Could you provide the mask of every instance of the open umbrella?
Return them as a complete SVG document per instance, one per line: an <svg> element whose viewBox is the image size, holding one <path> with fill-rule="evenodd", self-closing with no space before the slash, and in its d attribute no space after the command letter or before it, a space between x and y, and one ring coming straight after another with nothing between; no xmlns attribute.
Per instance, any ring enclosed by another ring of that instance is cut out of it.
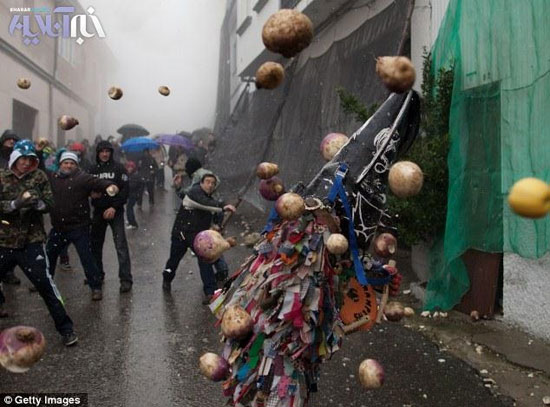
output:
<svg viewBox="0 0 550 407"><path fill-rule="evenodd" d="M154 140L150 139L146 137L134 137L136 138L131 138L122 143L121 150L125 152L139 152L143 151L147 149L155 149L159 147L159 144Z"/></svg>
<svg viewBox="0 0 550 407"><path fill-rule="evenodd" d="M164 145L173 146L179 146L188 151L194 149L194 144L190 139L179 134L160 134L155 136L155 140L159 143Z"/></svg>
<svg viewBox="0 0 550 407"><path fill-rule="evenodd" d="M148 130L141 126L137 124L125 124L118 129L117 132L122 135L122 142L123 142L130 138L137 137L146 136L150 134Z"/></svg>

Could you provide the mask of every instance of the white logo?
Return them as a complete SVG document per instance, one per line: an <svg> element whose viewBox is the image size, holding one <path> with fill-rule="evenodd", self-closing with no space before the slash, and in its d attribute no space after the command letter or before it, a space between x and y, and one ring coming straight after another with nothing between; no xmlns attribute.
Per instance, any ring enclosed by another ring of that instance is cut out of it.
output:
<svg viewBox="0 0 550 407"><path fill-rule="evenodd" d="M94 15L95 9L91 6L86 9L87 14L82 14L71 16L69 15L75 11L75 7L67 7L63 6L54 8L53 13L44 15L36 13L37 9L17 8L11 8L10 11L21 12L30 12L34 11L34 14L14 14L10 22L9 33L13 36L19 29L22 33L24 45L39 45L41 36L69 38L76 38L77 45L82 45L84 38L91 38L96 35L101 38L105 38L105 33L98 17ZM31 29L31 17L36 21L39 31L34 33ZM88 32L88 19L92 22L95 31Z"/></svg>

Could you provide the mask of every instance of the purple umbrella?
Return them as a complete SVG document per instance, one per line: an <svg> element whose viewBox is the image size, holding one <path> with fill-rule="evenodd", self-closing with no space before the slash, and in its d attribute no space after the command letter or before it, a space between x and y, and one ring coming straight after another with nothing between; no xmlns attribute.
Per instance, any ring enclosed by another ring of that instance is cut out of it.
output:
<svg viewBox="0 0 550 407"><path fill-rule="evenodd" d="M178 146L183 148L187 150L191 150L195 147L192 141L188 138L178 134L161 134L156 136L155 135L155 139L158 143L171 146Z"/></svg>

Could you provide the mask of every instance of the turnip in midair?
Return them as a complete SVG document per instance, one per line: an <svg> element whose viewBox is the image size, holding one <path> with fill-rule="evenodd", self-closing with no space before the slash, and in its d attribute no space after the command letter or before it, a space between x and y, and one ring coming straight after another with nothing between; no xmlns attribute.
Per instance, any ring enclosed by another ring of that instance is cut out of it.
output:
<svg viewBox="0 0 550 407"><path fill-rule="evenodd" d="M226 379L230 372L229 365L227 361L222 357L214 353L209 352L202 355L199 360L199 366L202 374L211 380L217 382Z"/></svg>
<svg viewBox="0 0 550 407"><path fill-rule="evenodd" d="M373 359L365 359L360 365L358 371L359 380L364 387L368 389L375 389L380 387L384 384L385 376L384 370L381 364L377 361Z"/></svg>
<svg viewBox="0 0 550 407"><path fill-rule="evenodd" d="M423 175L422 171L418 165L410 161L401 161L394 164L389 171L388 180L390 188L394 195L400 198L408 198L417 195L421 190L423 183Z"/></svg>
<svg viewBox="0 0 550 407"><path fill-rule="evenodd" d="M282 65L278 63L274 62L266 62L259 67L256 73L255 82L257 89L275 89L283 82L284 78L284 69Z"/></svg>
<svg viewBox="0 0 550 407"><path fill-rule="evenodd" d="M307 47L311 43L313 36L313 25L310 19L304 14L296 10L290 9L282 9L269 17L263 27L262 34L262 40L267 49L273 52L281 54L287 58L291 58Z"/></svg>
<svg viewBox="0 0 550 407"><path fill-rule="evenodd" d="M278 165L273 163L267 162L263 162L257 165L256 174L260 179L268 179L278 174L279 173L279 169Z"/></svg>
<svg viewBox="0 0 550 407"><path fill-rule="evenodd" d="M232 305L227 308L224 313L222 318L221 327L222 332L225 337L233 339L240 339L245 337L251 333L254 325L252 318L245 309L237 305Z"/></svg>
<svg viewBox="0 0 550 407"><path fill-rule="evenodd" d="M386 258L396 253L397 247L397 241L395 237L391 234L386 232L387 233L383 233L376 237L373 244L374 250L377 255Z"/></svg>
<svg viewBox="0 0 550 407"><path fill-rule="evenodd" d="M296 220L301 216L305 209L305 204L303 198L299 195L295 193L289 192L280 196L277 200L275 206L276 211L280 217L284 220Z"/></svg>
<svg viewBox="0 0 550 407"><path fill-rule="evenodd" d="M271 201L276 201L285 191L285 189L282 180L278 177L274 176L268 179L263 179L260 181L259 188L260 195L265 199Z"/></svg>
<svg viewBox="0 0 550 407"><path fill-rule="evenodd" d="M508 203L511 209L518 215L529 218L540 218L546 216L550 210L550 186L542 180L531 177L518 180L512 187L508 196Z"/></svg>
<svg viewBox="0 0 550 407"><path fill-rule="evenodd" d="M41 358L44 353L45 347L45 340L43 334L36 328L25 326L18 326L6 329L0 333L0 364L9 371L16 373L21 373L25 372Z"/></svg>
<svg viewBox="0 0 550 407"><path fill-rule="evenodd" d="M326 242L326 246L328 251L332 254L339 255L346 253L349 247L348 239L343 235L338 233L334 233L329 236Z"/></svg>
<svg viewBox="0 0 550 407"><path fill-rule="evenodd" d="M230 243L225 240L219 232L212 230L204 230L197 234L193 243L194 252L203 260L208 263L212 263L219 259L223 253L231 247Z"/></svg>
<svg viewBox="0 0 550 407"><path fill-rule="evenodd" d="M330 161L338 152L349 140L345 134L341 133L329 133L322 141L320 147L321 153L323 157L326 161Z"/></svg>
<svg viewBox="0 0 550 407"><path fill-rule="evenodd" d="M66 115L62 115L58 120L58 124L61 129L66 130L64 131L70 130L79 124L79 121L73 117Z"/></svg>
<svg viewBox="0 0 550 407"><path fill-rule="evenodd" d="M123 92L121 88L113 86L108 90L108 94L110 98L114 100L118 100L123 96Z"/></svg>
<svg viewBox="0 0 550 407"><path fill-rule="evenodd" d="M401 56L386 56L377 58L376 71L386 87L392 92L400 93L405 92L411 89L415 81L416 75L414 67L409 58Z"/></svg>
<svg viewBox="0 0 550 407"><path fill-rule="evenodd" d="M158 89L158 91L161 95L166 96L170 95L170 89L166 86L160 86Z"/></svg>
<svg viewBox="0 0 550 407"><path fill-rule="evenodd" d="M29 79L25 78L19 78L17 81L17 86L21 89L25 89L23 90L29 89L31 85L31 81Z"/></svg>

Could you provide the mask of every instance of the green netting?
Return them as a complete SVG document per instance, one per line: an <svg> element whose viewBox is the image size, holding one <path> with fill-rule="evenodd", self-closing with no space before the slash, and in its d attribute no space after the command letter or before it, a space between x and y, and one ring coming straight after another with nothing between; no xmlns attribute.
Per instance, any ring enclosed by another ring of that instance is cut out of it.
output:
<svg viewBox="0 0 550 407"><path fill-rule="evenodd" d="M533 176L550 181L550 29L550 0L451 0L432 52L434 73L442 67L454 65L455 75L449 127L451 140L449 156L449 189L447 223L443 243L432 249L432 275L428 284L425 309L449 309L458 303L469 287L468 276L460 256L470 248L488 252L513 252L528 258L539 258L550 249L550 217L534 221L513 215L505 202L507 192L514 182L526 176Z"/></svg>

